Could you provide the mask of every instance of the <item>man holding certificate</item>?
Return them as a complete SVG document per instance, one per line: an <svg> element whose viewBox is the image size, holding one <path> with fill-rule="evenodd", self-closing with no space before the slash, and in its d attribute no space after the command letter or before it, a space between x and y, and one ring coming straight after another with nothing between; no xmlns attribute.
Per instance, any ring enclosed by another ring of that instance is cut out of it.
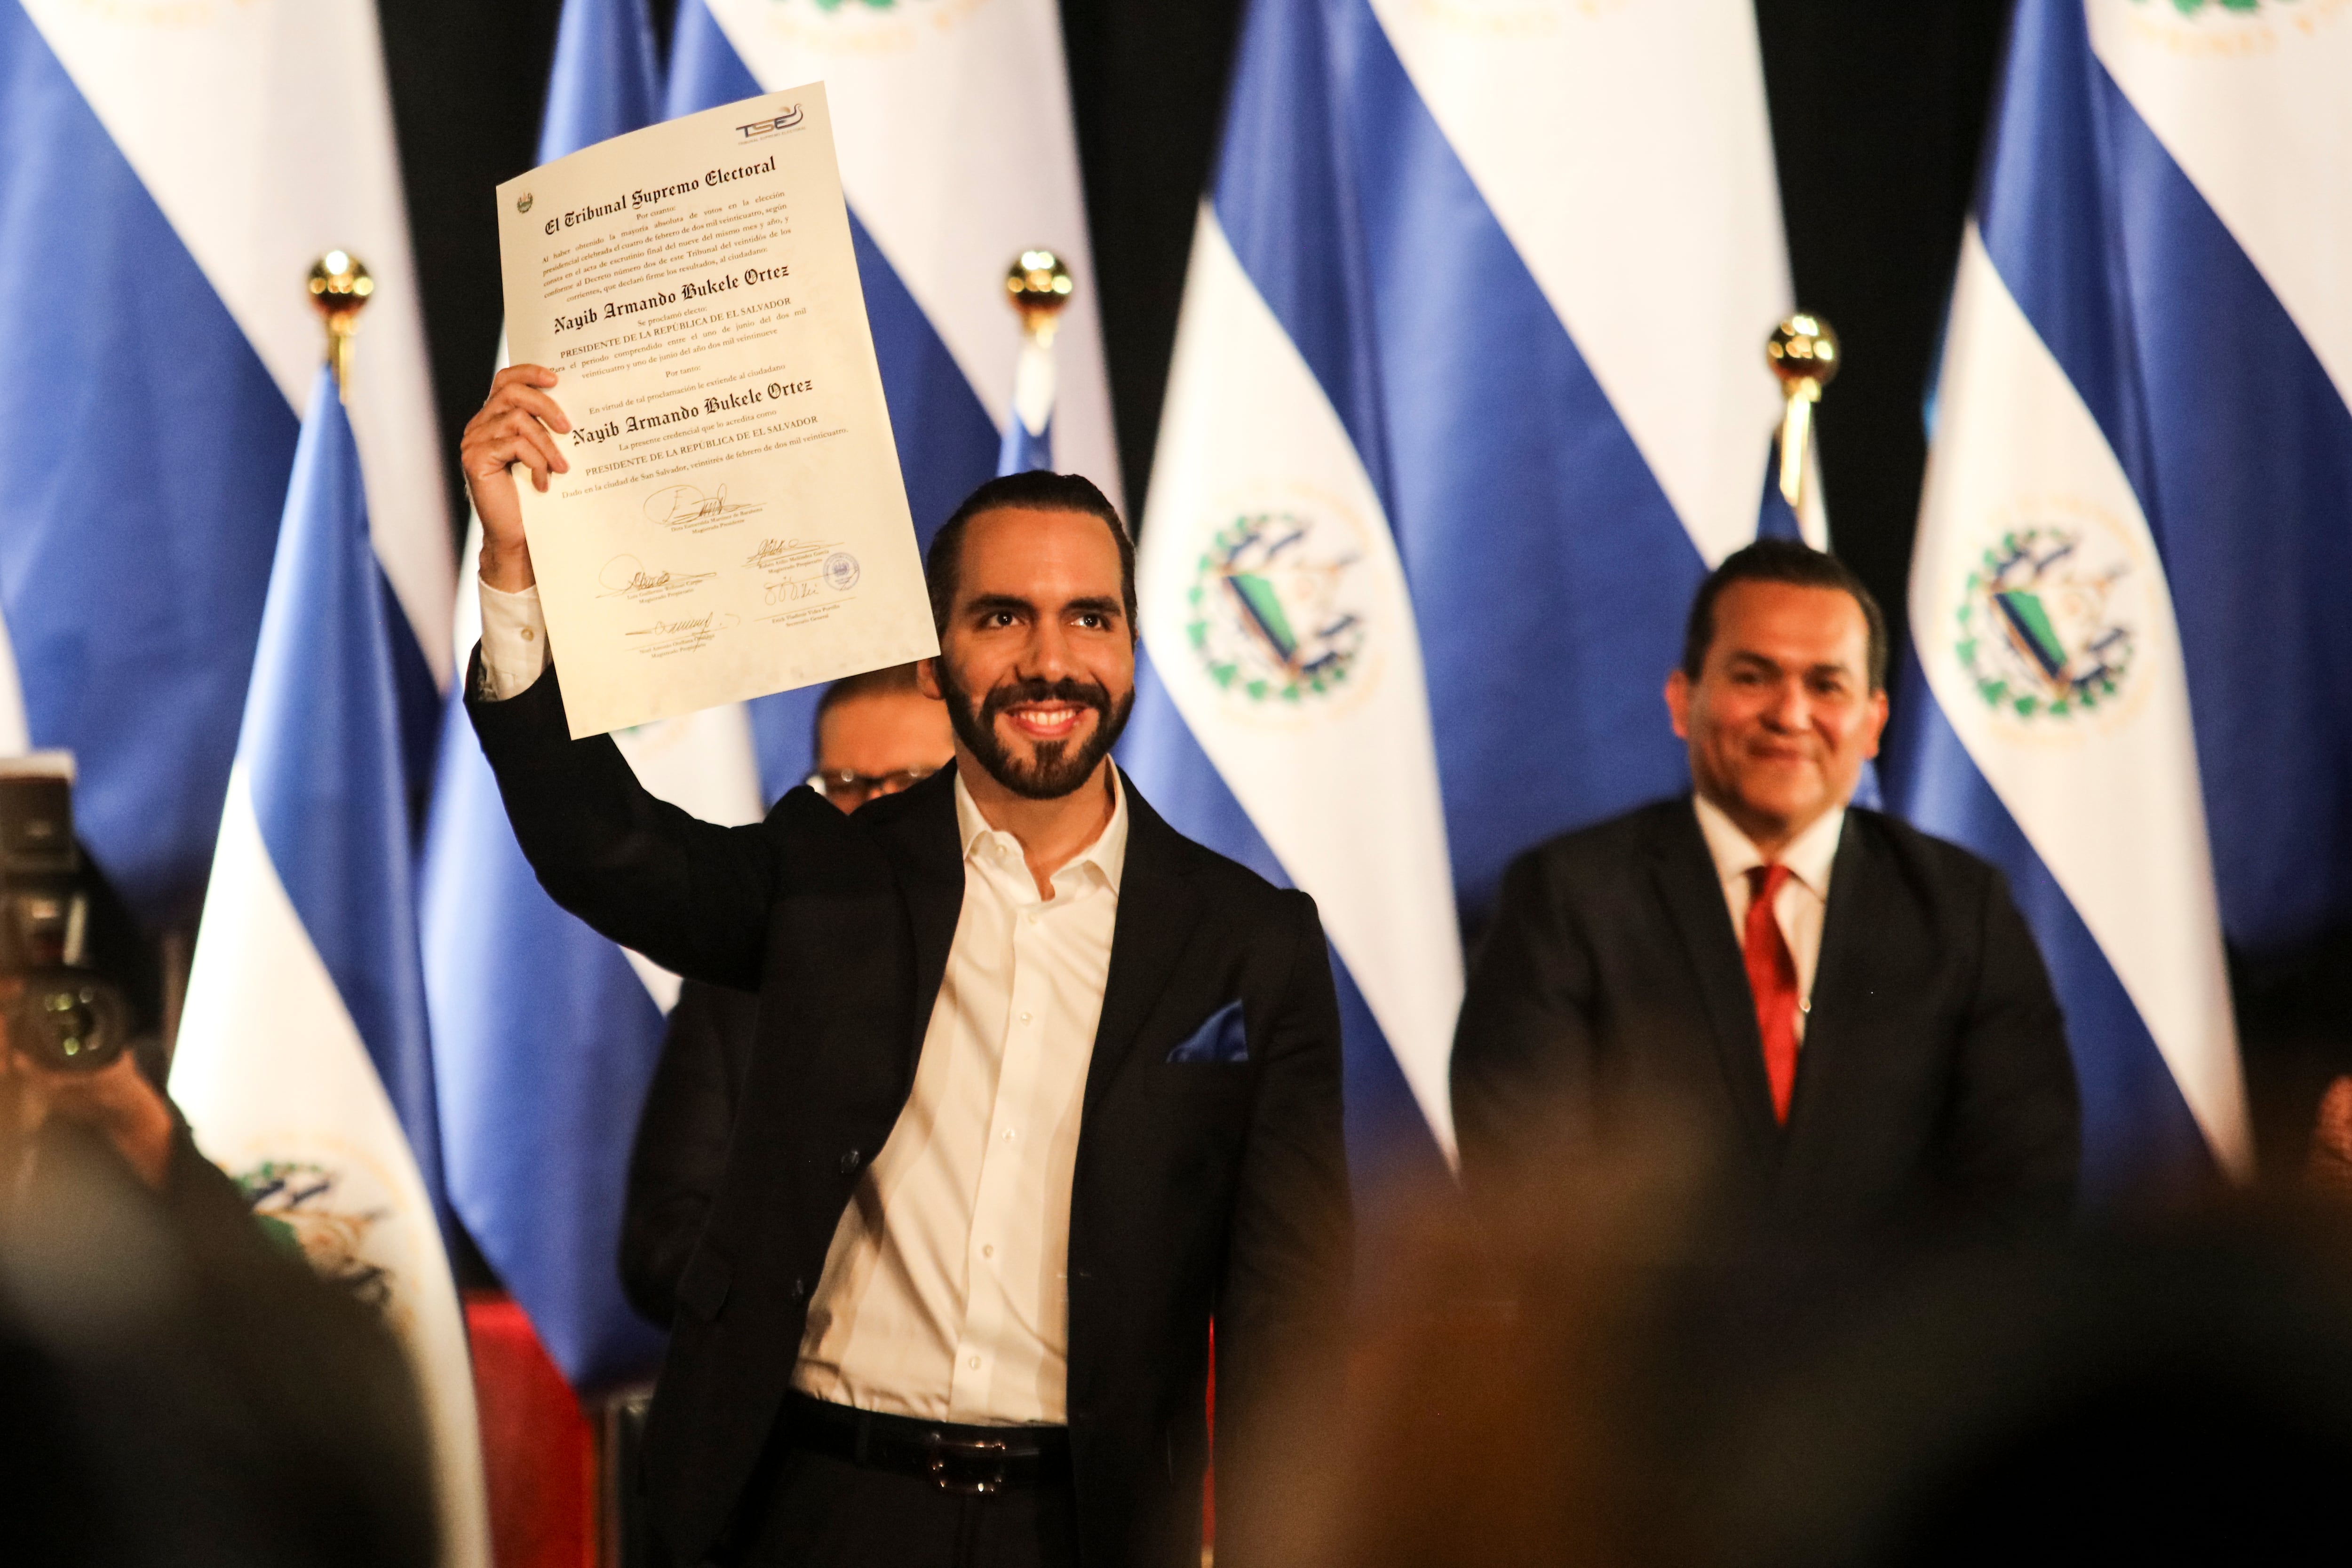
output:
<svg viewBox="0 0 2352 1568"><path fill-rule="evenodd" d="M1275 1384L1316 1406L1335 1342L1349 1258L1337 1006L1315 906L1175 833L1108 759L1134 697L1133 549L1115 509L1083 478L1038 473L990 481L940 530L925 567L940 652L918 675L953 719L955 762L910 789L845 814L803 787L751 828L701 823L645 792L608 737L572 739L510 465L541 487L568 465L557 374L526 363L502 371L464 440L464 467L483 526L484 638L467 677L470 710L521 844L551 894L601 932L688 977L760 992L760 1025L727 1167L704 1239L680 1280L675 1332L654 1406L647 1462L658 1521L680 1563L1197 1565L1211 1316L1216 1320L1221 1545L1228 1563L1249 1556Z"/></svg>

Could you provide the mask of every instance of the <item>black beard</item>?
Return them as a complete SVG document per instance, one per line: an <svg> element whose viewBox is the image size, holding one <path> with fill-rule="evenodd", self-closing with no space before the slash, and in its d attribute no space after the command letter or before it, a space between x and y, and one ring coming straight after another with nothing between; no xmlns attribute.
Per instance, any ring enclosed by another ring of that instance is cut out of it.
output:
<svg viewBox="0 0 2352 1568"><path fill-rule="evenodd" d="M1082 787L1118 738L1135 700L1131 691L1115 704L1101 684L1074 679L1014 681L995 687L977 704L956 679L944 657L934 666L955 734L993 779L1022 798L1043 800L1064 798ZM1029 763L1016 758L997 736L993 721L1012 705L1026 702L1067 702L1094 709L1097 720L1087 737L1074 748L1069 741L1037 742Z"/></svg>

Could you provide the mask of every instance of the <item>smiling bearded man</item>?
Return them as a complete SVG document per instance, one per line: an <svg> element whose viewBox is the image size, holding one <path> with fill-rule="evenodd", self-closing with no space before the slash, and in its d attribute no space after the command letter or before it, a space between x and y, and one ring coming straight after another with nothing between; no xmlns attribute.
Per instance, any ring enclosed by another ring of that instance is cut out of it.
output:
<svg viewBox="0 0 2352 1568"><path fill-rule="evenodd" d="M1700 586L1665 698L1675 731L1686 741L1694 792L1543 843L1513 862L1469 977L1452 1062L1454 1102L1465 1183L1498 1197L1567 1145L1661 1119L1698 1135L1734 1202L1796 1230L2054 1220L2070 1209L2079 1149L2079 1101L2061 1019L2039 953L1998 872L1962 850L1849 802L1886 720L1885 622L1866 588L1841 562L1793 541L1762 540L1727 558Z"/></svg>
<svg viewBox="0 0 2352 1568"><path fill-rule="evenodd" d="M940 528L926 566L941 653L916 678L951 709L955 763L847 815L803 787L751 828L704 824L646 794L608 737L570 741L509 468L562 469L554 371L526 364L500 371L461 454L483 529L484 636L468 679L468 706L525 854L555 898L604 935L688 977L760 994L758 1024L724 1171L702 1239L677 1281L675 1322L646 1438L656 1521L676 1561L781 1563L1192 1568L1200 1562L1209 1313L1218 1318L1220 1558L1247 1563L1260 1530L1246 1483L1260 1470L1270 1385L1327 1383L1349 1260L1339 1016L1314 904L1178 835L1127 785L1108 754L1134 695L1133 550L1115 509L1086 479L1035 472L991 481Z"/></svg>

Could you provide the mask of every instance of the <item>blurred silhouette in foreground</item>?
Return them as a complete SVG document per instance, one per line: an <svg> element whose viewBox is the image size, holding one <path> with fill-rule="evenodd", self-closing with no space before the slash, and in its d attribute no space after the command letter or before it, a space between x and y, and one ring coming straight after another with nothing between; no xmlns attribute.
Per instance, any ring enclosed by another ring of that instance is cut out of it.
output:
<svg viewBox="0 0 2352 1568"><path fill-rule="evenodd" d="M420 1409L407 1364L373 1307L315 1276L298 1249L267 1239L238 1186L205 1159L150 1073L162 1071L136 967L103 937L111 900L73 841L69 768L39 758L0 765L0 1563L183 1568L420 1568L436 1555L431 1482Z"/></svg>
<svg viewBox="0 0 2352 1568"><path fill-rule="evenodd" d="M1467 1225L1449 1196L1363 1250L1389 1261L1370 1288L1343 1407L1292 1413L1279 1560L1306 1568L1564 1563L1763 1567L1983 1563L2059 1556L2250 1562L2341 1550L2341 1478L2352 1472L2352 1234L2343 1213L2250 1202L1990 1245L1769 1241L1723 1204L1722 1188L1675 1129L1648 1124L1612 1145L1583 1141Z"/></svg>
<svg viewBox="0 0 2352 1568"><path fill-rule="evenodd" d="M2329 1083L2321 1099L2310 1141L2306 1168L2307 1180L2320 1193L2352 1201L2352 1076L2339 1076Z"/></svg>
<svg viewBox="0 0 2352 1568"><path fill-rule="evenodd" d="M373 1309L317 1279L299 1255L264 1238L235 1184L206 1162L130 1055L71 1081L0 1051L0 1559L26 1563L157 1565L423 1565L435 1560L431 1483L420 1412L408 1367Z"/></svg>

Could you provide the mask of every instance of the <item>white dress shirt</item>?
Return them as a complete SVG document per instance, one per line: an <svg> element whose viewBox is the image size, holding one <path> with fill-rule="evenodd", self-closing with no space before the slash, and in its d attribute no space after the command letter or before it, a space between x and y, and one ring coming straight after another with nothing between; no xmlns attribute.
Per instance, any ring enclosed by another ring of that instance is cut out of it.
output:
<svg viewBox="0 0 2352 1568"><path fill-rule="evenodd" d="M1775 898L1773 913L1794 961L1800 1003L1795 1030L1801 1043L1806 1031L1829 894L1831 875L1845 814L1843 804L1829 810L1790 841L1778 861L1790 870ZM1696 812L1724 893L1736 941L1744 948L1746 923L1752 894L1748 872L1768 862L1722 810L1702 796L1694 795Z"/></svg>
<svg viewBox="0 0 2352 1568"><path fill-rule="evenodd" d="M965 871L964 896L941 988L928 1024L908 1102L880 1151L866 1166L837 1228L811 1303L793 1383L803 1394L862 1408L966 1424L1061 1424L1066 1420L1068 1219L1083 1097L1107 981L1129 824L1122 781L1112 768L1113 814L1096 841L1052 876L1053 898L1041 899L1017 839L989 825L960 777L953 787ZM482 684L495 701L520 694L543 671L549 653L536 589L509 594L483 584Z"/></svg>
<svg viewBox="0 0 2352 1568"><path fill-rule="evenodd" d="M533 684L543 671L548 658L546 630L540 597L535 585L517 592L504 591L483 581L478 583L481 612L481 684L490 700L503 701L519 694Z"/></svg>
<svg viewBox="0 0 2352 1568"><path fill-rule="evenodd" d="M942 986L929 1019L909 1101L839 1222L811 1308L793 1384L805 1394L863 1408L973 1424L1063 1423L1066 1384L1066 1280L1070 1202L1083 1095L1109 965L1129 818L1115 768L1113 817L1094 845L1053 875L1054 897L1041 901L1017 839L988 825L959 777L954 787L965 868L965 893Z"/></svg>

